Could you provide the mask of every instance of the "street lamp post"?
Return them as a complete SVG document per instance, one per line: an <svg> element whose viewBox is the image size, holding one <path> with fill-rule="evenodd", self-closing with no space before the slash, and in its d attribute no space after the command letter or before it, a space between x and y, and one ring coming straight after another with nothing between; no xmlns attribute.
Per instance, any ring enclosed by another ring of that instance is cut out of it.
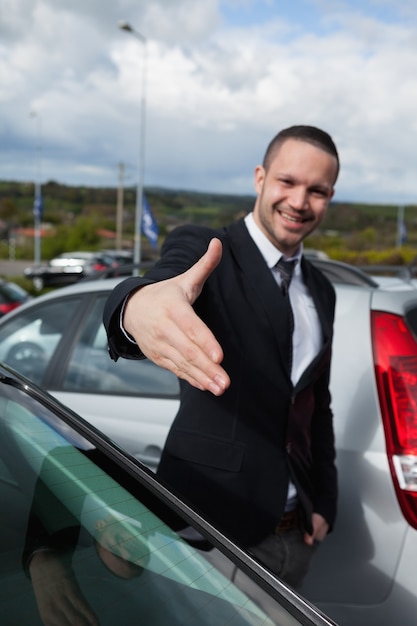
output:
<svg viewBox="0 0 417 626"><path fill-rule="evenodd" d="M32 111L29 115L37 119L37 131L36 154L36 171L34 197L33 214L34 212L34 263L39 265L41 258L41 230L42 208L41 178L42 138L42 123L39 113Z"/></svg>
<svg viewBox="0 0 417 626"><path fill-rule="evenodd" d="M119 166L119 172L118 187L117 196L116 219L116 235L115 246L119 251L122 247L123 214L124 194L124 163L120 161Z"/></svg>
<svg viewBox="0 0 417 626"><path fill-rule="evenodd" d="M139 164L137 190L136 196L135 219L134 252L134 263L140 264L141 260L141 228L143 209L144 175L145 163L145 127L146 105L146 71L147 49L147 42L146 38L129 24L125 22L119 22L119 28L129 33L141 42L143 54L142 59L142 84L141 95L140 118L140 135L139 158Z"/></svg>

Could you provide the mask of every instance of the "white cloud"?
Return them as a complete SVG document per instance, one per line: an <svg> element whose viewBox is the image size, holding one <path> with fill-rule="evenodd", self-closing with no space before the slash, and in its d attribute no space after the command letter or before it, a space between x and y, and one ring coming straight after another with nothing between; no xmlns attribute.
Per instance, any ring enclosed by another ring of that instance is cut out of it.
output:
<svg viewBox="0 0 417 626"><path fill-rule="evenodd" d="M117 28L119 20L126 19L147 37L146 140L146 184L218 191L252 193L252 172L273 133L292 123L313 123L327 129L338 143L343 164L336 197L343 199L416 202L417 189L412 172L417 155L416 127L417 83L415 64L417 49L417 13L413 0L396 3L382 1L319 4L302 0L292 3L292 14L285 15L282 3L228 0L229 8L250 11L257 17L232 27L222 14L224 2L201 0L82 0L0 0L0 101L3 116L0 125L0 179L28 179L33 178L36 125L28 113L34 109L42 122L42 157L44 178L73 183L117 185L117 163L125 161L134 179L139 151L139 130L143 50L141 42ZM297 2L322 11L317 23L302 23L302 10L294 17Z"/></svg>

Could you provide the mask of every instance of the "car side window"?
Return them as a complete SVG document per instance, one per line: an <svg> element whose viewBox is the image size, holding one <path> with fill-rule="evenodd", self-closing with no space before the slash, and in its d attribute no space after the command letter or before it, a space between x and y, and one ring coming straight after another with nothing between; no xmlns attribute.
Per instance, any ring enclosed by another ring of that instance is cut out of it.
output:
<svg viewBox="0 0 417 626"><path fill-rule="evenodd" d="M73 319L80 304L79 298L61 300L54 302L47 302L37 307L33 307L12 318L0 328L0 360L13 368L37 384L42 385L45 373L52 357L58 345Z"/></svg>
<svg viewBox="0 0 417 626"><path fill-rule="evenodd" d="M110 359L107 348L107 340L105 330L101 320L107 293L97 297L91 310L80 337L71 355L63 385L63 390L84 392L156 397L178 397L179 389L178 379L171 373L158 367L148 360L139 361L120 359L116 362Z"/></svg>

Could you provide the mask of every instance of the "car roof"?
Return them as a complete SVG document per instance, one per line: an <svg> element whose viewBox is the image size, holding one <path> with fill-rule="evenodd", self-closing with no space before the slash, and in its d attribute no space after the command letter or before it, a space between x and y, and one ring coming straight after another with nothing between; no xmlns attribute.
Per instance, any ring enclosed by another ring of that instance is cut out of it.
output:
<svg viewBox="0 0 417 626"><path fill-rule="evenodd" d="M56 257L54 258L91 258L100 254L100 253L88 251L76 251L74 252L65 252L60 254Z"/></svg>
<svg viewBox="0 0 417 626"><path fill-rule="evenodd" d="M115 286L126 277L119 277L105 280L79 281L76 283L49 291L26 302L25 302L16 309L7 314L7 316L0 317L0 324L10 319L18 313L20 314L26 309L48 301L49 300L54 300L58 297L63 297L82 294L101 293L110 293Z"/></svg>
<svg viewBox="0 0 417 626"><path fill-rule="evenodd" d="M312 256L307 258L312 264L323 272L333 284L355 285L357 286L378 287L378 283L371 277L359 268L358 267L341 262Z"/></svg>
<svg viewBox="0 0 417 626"><path fill-rule="evenodd" d="M55 295L58 291L61 294L74 294L95 292L110 291L118 284L123 281L126 277L117 277L115 278L111 278L104 280L93 280L85 281L81 280L75 283L55 290L41 296L37 299Z"/></svg>

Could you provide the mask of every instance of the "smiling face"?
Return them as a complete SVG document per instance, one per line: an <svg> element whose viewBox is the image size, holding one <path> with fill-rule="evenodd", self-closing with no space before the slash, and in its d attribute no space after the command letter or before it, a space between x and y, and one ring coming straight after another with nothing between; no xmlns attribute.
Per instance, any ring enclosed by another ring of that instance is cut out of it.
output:
<svg viewBox="0 0 417 626"><path fill-rule="evenodd" d="M276 248L280 250L285 256L290 257L296 253L301 243L323 220L329 203L334 193L334 184L337 177L338 167L336 158L322 149L305 141L294 139L287 139L277 150L271 159L267 169L259 165L255 171L255 188L258 195L254 209L254 218L256 223Z"/></svg>

